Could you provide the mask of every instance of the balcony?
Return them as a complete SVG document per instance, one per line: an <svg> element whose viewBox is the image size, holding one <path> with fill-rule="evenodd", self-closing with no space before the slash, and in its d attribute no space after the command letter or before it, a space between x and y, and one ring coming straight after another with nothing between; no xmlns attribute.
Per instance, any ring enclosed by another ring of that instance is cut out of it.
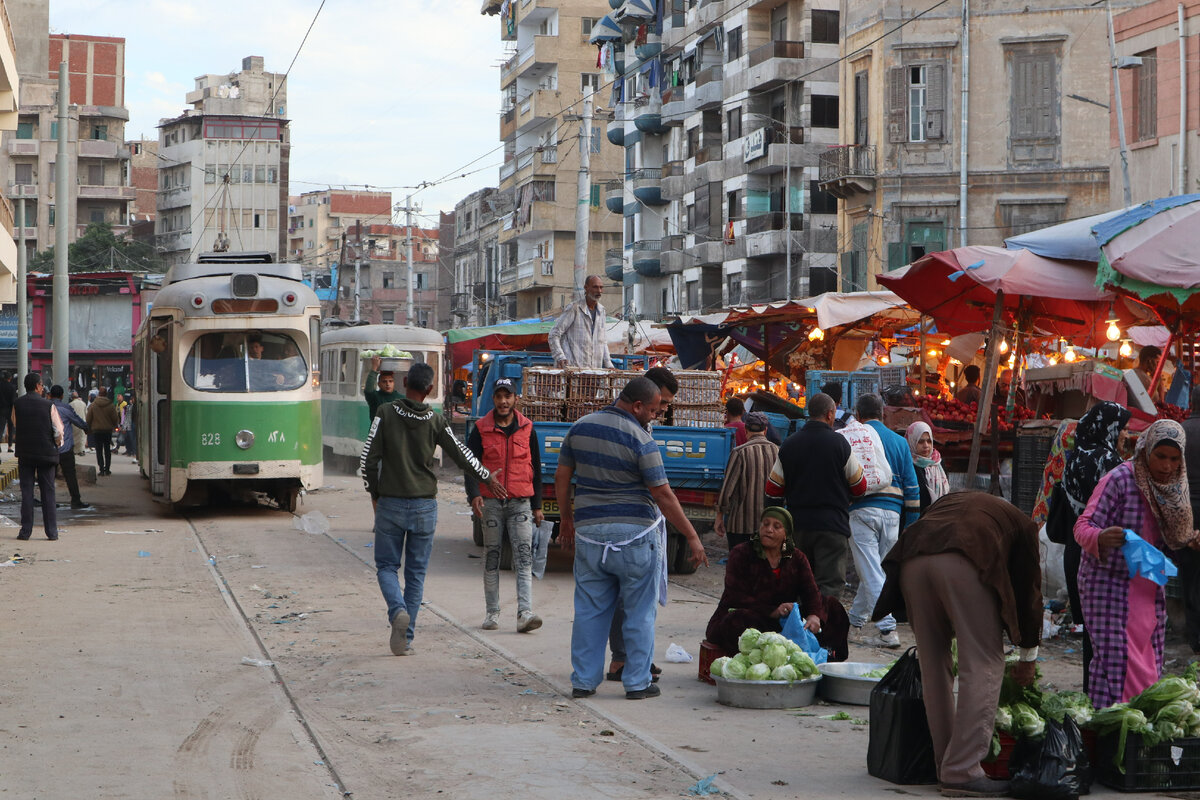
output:
<svg viewBox="0 0 1200 800"><path fill-rule="evenodd" d="M611 280L617 282L622 282L623 269L624 265L623 252L622 248L612 248L605 251L605 258L604 263L605 275Z"/></svg>
<svg viewBox="0 0 1200 800"><path fill-rule="evenodd" d="M800 79L806 75L811 75L816 80L836 80L836 72L832 76L816 74L819 70L834 63L835 59L806 58L804 42L776 41L750 51L748 67L738 75L736 85L728 87L730 92L769 90Z"/></svg>
<svg viewBox="0 0 1200 800"><path fill-rule="evenodd" d="M620 8L624 4L624 0L608 0L611 9L616 10Z"/></svg>
<svg viewBox="0 0 1200 800"><path fill-rule="evenodd" d="M500 124L500 139L506 141L512 138L516 132L516 107L512 106L501 113Z"/></svg>
<svg viewBox="0 0 1200 800"><path fill-rule="evenodd" d="M662 181L662 168L644 168L636 170L631 173L634 196L644 204L652 206L660 206L668 203L669 199L663 197L661 189Z"/></svg>
<svg viewBox="0 0 1200 800"><path fill-rule="evenodd" d="M749 53L749 66L754 67L774 58L780 58L799 59L804 58L804 43L789 41L773 41L765 45L759 47Z"/></svg>
<svg viewBox="0 0 1200 800"><path fill-rule="evenodd" d="M38 236L38 231L37 227L15 227L13 231L13 238L14 242L19 242L23 233L25 239L29 241L37 240Z"/></svg>
<svg viewBox="0 0 1200 800"><path fill-rule="evenodd" d="M697 6L686 13L695 21L689 27L693 28L697 33L703 32L708 28L720 21L724 18L726 9L726 0L710 0L706 3L702 0Z"/></svg>
<svg viewBox="0 0 1200 800"><path fill-rule="evenodd" d="M534 201L530 206L524 224L514 218L512 228L513 233L507 238L518 237L543 237L556 231L573 232L575 228L574 213L574 205L560 207L552 201ZM521 216L519 211L513 216Z"/></svg>
<svg viewBox="0 0 1200 800"><path fill-rule="evenodd" d="M721 265L725 259L725 244L723 240L718 239L709 241L697 241L692 247L685 249L686 257L690 262L687 266Z"/></svg>
<svg viewBox="0 0 1200 800"><path fill-rule="evenodd" d="M662 124L669 126L682 124L692 105L686 95L684 86L678 86L665 88L661 94L662 108L661 112Z"/></svg>
<svg viewBox="0 0 1200 800"><path fill-rule="evenodd" d="M644 133L655 134L662 134L669 130L662 124L661 103L659 97L639 97L634 100L635 110L634 124L636 128Z"/></svg>
<svg viewBox="0 0 1200 800"><path fill-rule="evenodd" d="M679 234L664 236L661 241L660 258L660 269L663 274L673 274L682 272L685 268L691 265L691 261L684 249L684 236Z"/></svg>
<svg viewBox="0 0 1200 800"><path fill-rule="evenodd" d="M8 184L7 196L11 199L28 198L37 198L39 194L39 186L35 183L19 183L10 181Z"/></svg>
<svg viewBox="0 0 1200 800"><path fill-rule="evenodd" d="M624 184L621 179L606 181L605 188L605 204L607 209L614 214L619 214L623 213L624 205Z"/></svg>
<svg viewBox="0 0 1200 800"><path fill-rule="evenodd" d="M555 116L561 109L561 101L559 91L551 89L537 89L518 101L516 107L516 131L521 132L531 127L541 124Z"/></svg>
<svg viewBox="0 0 1200 800"><path fill-rule="evenodd" d="M784 255L788 252L787 243L787 235L788 215L783 212L770 212L746 219L745 252L747 258L758 258ZM796 234L803 230L803 215L796 213L791 214L792 254L803 252L797 243Z"/></svg>
<svg viewBox="0 0 1200 800"><path fill-rule="evenodd" d="M642 37L635 40L635 55L641 61L647 61L659 55L662 50L661 36L653 33L647 33Z"/></svg>
<svg viewBox="0 0 1200 800"><path fill-rule="evenodd" d="M40 141L35 139L12 139L7 144L7 152L9 156L38 156L40 151Z"/></svg>
<svg viewBox="0 0 1200 800"><path fill-rule="evenodd" d="M624 122L618 110L616 117L607 123L606 137L610 143L619 147L624 145Z"/></svg>
<svg viewBox="0 0 1200 800"><path fill-rule="evenodd" d="M78 199L101 200L132 201L136 198L136 188L127 186L93 185L81 184L78 188Z"/></svg>
<svg viewBox="0 0 1200 800"><path fill-rule="evenodd" d="M662 169L661 194L668 200L680 200L685 192L684 161L670 161Z"/></svg>
<svg viewBox="0 0 1200 800"><path fill-rule="evenodd" d="M645 277L658 277L662 276L660 255L661 247L661 239L635 241L631 246L632 254L632 264L635 271Z"/></svg>
<svg viewBox="0 0 1200 800"><path fill-rule="evenodd" d="M874 145L842 145L829 148L819 156L819 179L821 188L842 200L857 194L874 192L876 183L875 150Z"/></svg>
<svg viewBox="0 0 1200 800"><path fill-rule="evenodd" d="M803 127L781 128L770 127L762 130L761 141L756 148L753 133L746 137L742 153L732 157L735 161L739 160L744 163L744 170L750 174L763 175L785 171L789 166L794 169L803 166L811 157L804 147L804 131Z"/></svg>
<svg viewBox="0 0 1200 800"><path fill-rule="evenodd" d="M109 223L113 234L118 237L129 233L131 229L128 225ZM76 238L84 236L87 230L88 224L76 224Z"/></svg>
<svg viewBox="0 0 1200 800"><path fill-rule="evenodd" d="M516 183L522 183L533 177L551 177L557 174L557 145L544 146L527 148L516 155L511 161L515 169ZM501 180L505 179L502 169Z"/></svg>
<svg viewBox="0 0 1200 800"><path fill-rule="evenodd" d="M718 64L702 70L696 74L693 101L693 109L704 109L716 105L720 105L723 99L723 66Z"/></svg>
<svg viewBox="0 0 1200 800"><path fill-rule="evenodd" d="M89 139L79 139L78 144L78 153L80 157L129 159L130 151L119 142L113 141Z"/></svg>

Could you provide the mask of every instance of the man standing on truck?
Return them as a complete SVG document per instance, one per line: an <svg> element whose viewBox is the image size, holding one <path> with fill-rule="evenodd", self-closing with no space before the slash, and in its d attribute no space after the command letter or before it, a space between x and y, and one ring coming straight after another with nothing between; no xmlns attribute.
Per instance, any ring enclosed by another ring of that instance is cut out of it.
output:
<svg viewBox="0 0 1200 800"><path fill-rule="evenodd" d="M584 300L572 303L566 307L548 334L548 341L552 355L559 367L602 368L613 368L606 337L606 311L599 301L603 291L603 279L597 275L587 277L584 287Z"/></svg>
<svg viewBox="0 0 1200 800"><path fill-rule="evenodd" d="M561 510L560 537L565 547L575 546L575 587L571 653L573 698L591 697L603 679L604 657L611 619L618 601L623 602L626 615L624 630L627 658L622 677L627 699L638 700L661 694L650 673L659 587L665 564L661 550L660 526L664 515L687 539L694 564L708 563L703 545L668 484L659 446L645 428L658 414L661 399L659 387L645 377L631 379L614 404L576 421L563 440L555 478L556 494ZM571 496L572 479L577 481L575 498Z"/></svg>
<svg viewBox="0 0 1200 800"><path fill-rule="evenodd" d="M474 513L481 521L486 552L484 578L485 602L485 619L481 627L485 630L496 630L500 625L499 574L502 546L506 531L510 543L516 575L518 609L517 632L528 633L541 627L542 621L532 610L532 529L543 522L540 450L537 435L530 420L515 409L517 399L512 378L498 378L493 389L493 409L477 421L468 438L468 448L492 474L497 476L507 491L507 500L494 497L488 488L480 485L469 471L465 476L466 491Z"/></svg>
<svg viewBox="0 0 1200 800"><path fill-rule="evenodd" d="M373 419L379 406L395 402L405 396L395 390L394 373L390 371L380 371L381 359L378 355L372 358L371 369L368 373L365 383L364 394L369 410L369 419Z"/></svg>
<svg viewBox="0 0 1200 800"><path fill-rule="evenodd" d="M411 367L405 380L405 397L381 408L373 420L361 455L361 469L375 510L374 545L377 580L385 600L391 629L390 650L396 656L410 655L416 615L422 602L424 578L432 548L437 519L437 478L431 466L437 445L462 469L485 481L494 497L501 499L508 497L506 489L453 434L443 416L436 413L424 402L433 388L434 372L431 366L420 362ZM403 563L405 574L402 592L397 573Z"/></svg>

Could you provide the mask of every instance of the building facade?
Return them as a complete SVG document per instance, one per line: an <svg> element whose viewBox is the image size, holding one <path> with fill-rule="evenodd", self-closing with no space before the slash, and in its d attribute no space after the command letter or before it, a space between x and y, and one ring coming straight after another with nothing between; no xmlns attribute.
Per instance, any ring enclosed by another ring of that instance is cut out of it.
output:
<svg viewBox="0 0 1200 800"><path fill-rule="evenodd" d="M196 88L185 97L191 107L180 116L159 122L159 191L155 228L158 249L167 265L186 262L209 250L268 251L283 261L287 253L288 183L290 152L285 75L265 71L262 57L250 56L243 59L241 71L218 75L196 77Z"/></svg>
<svg viewBox="0 0 1200 800"><path fill-rule="evenodd" d="M844 290L875 288L874 275L908 264L923 254L966 244L998 245L1008 236L1110 209L1110 151L1107 140L1094 134L1107 126L1110 76L1105 6L1053 0L1032 5L1014 0L996 0L970 12L965 30L960 3L936 7L904 0L875 3L842 0L841 141L821 156L821 186L841 199L838 216L840 288ZM963 91L964 62L970 68L967 89Z"/></svg>
<svg viewBox="0 0 1200 800"><path fill-rule="evenodd" d="M492 186L473 193L458 203L453 214L454 222L453 259L454 289L451 308L455 327L489 325L500 320L517 318L516 293L502 295L499 290L499 267L501 255L500 234L503 223L511 210L509 198Z"/></svg>
<svg viewBox="0 0 1200 800"><path fill-rule="evenodd" d="M136 191L128 184L130 153L124 142L124 129L129 116L124 104L124 39L98 36L48 34L48 14L25 8L16 36L23 42L46 42L44 52L47 60L36 74L22 76L20 104L16 129L3 135L0 167L7 176L5 190L14 207L14 224L29 256L53 246L58 224L68 225L68 242L74 242L92 222L108 223L118 236L130 232L129 212ZM58 79L61 62L68 63L69 99L67 197L57 197Z"/></svg>
<svg viewBox="0 0 1200 800"><path fill-rule="evenodd" d="M601 201L602 184L623 174L622 151L604 139L602 119L593 120L587 137L590 163L587 197L579 197L578 184L584 95L594 95L606 80L596 63L596 50L588 42L592 25L603 11L594 0L484 0L483 13L500 14L501 39L505 44L506 59L501 68L500 137L504 144L504 162L499 175L499 192L511 199L511 211L501 224L498 284L510 317L554 315L575 298L574 281L577 203L585 203L589 217L586 272L602 274L605 251L620 245L622 217L607 210Z"/></svg>
<svg viewBox="0 0 1200 800"><path fill-rule="evenodd" d="M11 23L7 14L4 1L0 0L0 80L0 131L14 131L19 121L19 104L21 80L18 68L17 52ZM7 196L0 196L0 304L10 304L16 301L17 248L14 238L14 221L12 205ZM0 322L0 329L6 327Z"/></svg>
<svg viewBox="0 0 1200 800"><path fill-rule="evenodd" d="M819 153L837 141L839 99L837 70L839 17L836 0L785 1L669 0L658 5L631 0L599 22L593 39L602 46L602 60L612 65L615 115L606 135L625 147L626 176L606 186L606 203L625 217L623 248L608 253L605 266L611 277L622 276L630 313L646 318L803 296L828 289L836 255L835 200L817 186Z"/></svg>
<svg viewBox="0 0 1200 800"><path fill-rule="evenodd" d="M331 276L342 256L342 252L348 233L352 236L355 224L371 225L391 222L393 213L391 192L377 192L329 189L304 193L291 199L288 210L287 231L288 240L287 261L304 264L304 272L317 276L315 285L336 283Z"/></svg>
<svg viewBox="0 0 1200 800"><path fill-rule="evenodd" d="M1200 101L1196 100L1200 74L1200 0L1156 0L1114 16L1114 27L1120 84L1131 196L1133 204L1169 195L1193 193L1200 189L1200 146L1194 132L1200 129ZM1124 196L1123 174L1118 166L1112 172L1110 187L1115 202ZM1115 151L1120 148L1114 95L1110 145Z"/></svg>
<svg viewBox="0 0 1200 800"><path fill-rule="evenodd" d="M344 320L375 324L408 324L428 328L437 326L440 285L439 229L411 228L413 270L412 315L408 314L409 282L407 264L407 246L409 229L399 224L354 224L348 228L337 271L337 296L326 314Z"/></svg>

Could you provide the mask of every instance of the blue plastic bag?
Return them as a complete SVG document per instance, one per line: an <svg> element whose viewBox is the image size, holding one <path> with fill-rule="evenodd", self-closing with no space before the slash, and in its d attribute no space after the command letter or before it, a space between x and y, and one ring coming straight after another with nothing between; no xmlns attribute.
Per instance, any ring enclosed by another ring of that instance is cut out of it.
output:
<svg viewBox="0 0 1200 800"><path fill-rule="evenodd" d="M1178 575L1178 570L1174 563L1169 560L1164 553L1147 542L1131 530L1125 529L1125 543L1121 546L1122 553L1128 564L1130 578L1140 576L1148 579L1161 586L1165 586L1169 578Z"/></svg>
<svg viewBox="0 0 1200 800"><path fill-rule="evenodd" d="M800 614L798 604L793 603L791 612L784 622L782 629L782 635L795 643L818 665L826 663L828 659L828 650L821 647L815 635L804 626L804 621Z"/></svg>

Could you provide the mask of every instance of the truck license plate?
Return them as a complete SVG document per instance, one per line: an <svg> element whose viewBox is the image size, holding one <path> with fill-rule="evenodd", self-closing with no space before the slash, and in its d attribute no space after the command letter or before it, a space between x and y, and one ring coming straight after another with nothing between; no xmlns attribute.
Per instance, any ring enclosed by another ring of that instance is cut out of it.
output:
<svg viewBox="0 0 1200 800"><path fill-rule="evenodd" d="M559 507L556 500L543 500L543 514L559 514Z"/></svg>

